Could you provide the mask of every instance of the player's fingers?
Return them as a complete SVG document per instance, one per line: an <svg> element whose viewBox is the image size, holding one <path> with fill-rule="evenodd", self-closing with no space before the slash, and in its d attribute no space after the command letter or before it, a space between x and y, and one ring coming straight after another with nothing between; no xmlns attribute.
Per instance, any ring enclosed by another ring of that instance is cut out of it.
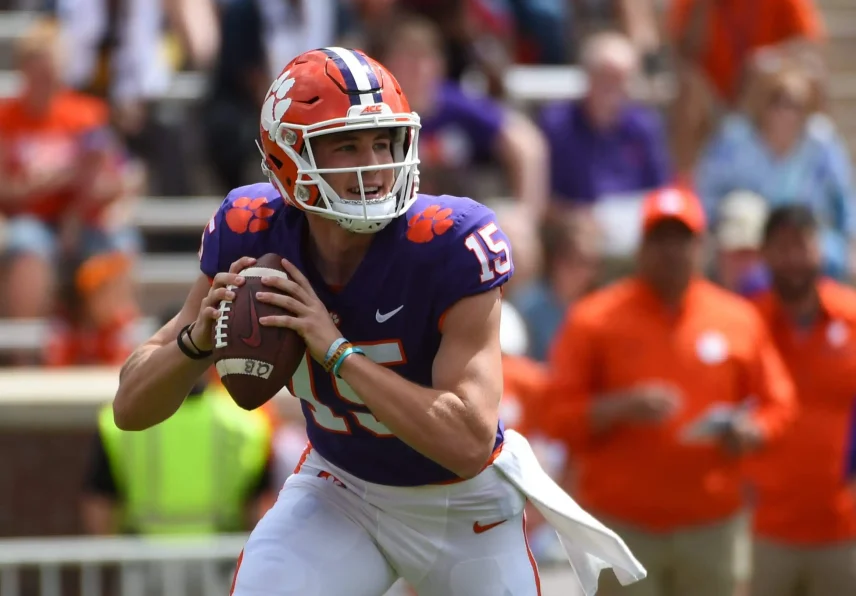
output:
<svg viewBox="0 0 856 596"><path fill-rule="evenodd" d="M289 261L285 259L282 260L283 267L290 277L293 280L303 289L314 294L312 287L308 280L298 268Z"/></svg>
<svg viewBox="0 0 856 596"><path fill-rule="evenodd" d="M212 284L212 290L231 285L239 286L244 283L244 278L234 273L224 272L219 272L214 278Z"/></svg>
<svg viewBox="0 0 856 596"><path fill-rule="evenodd" d="M226 286L222 286L211 290L207 296L203 300L203 306L206 307L219 305L220 302L224 300L229 301L233 301L235 298L235 292L231 290Z"/></svg>
<svg viewBox="0 0 856 596"><path fill-rule="evenodd" d="M309 312L309 307L291 296L270 292L257 292L256 297L261 301L284 309L298 316L304 315Z"/></svg>
<svg viewBox="0 0 856 596"><path fill-rule="evenodd" d="M278 316L265 316L259 318L259 323L265 326L272 327L282 327L291 329L301 334L302 327L300 319L286 315L280 315Z"/></svg>
<svg viewBox="0 0 856 596"><path fill-rule="evenodd" d="M232 263L229 269L229 273L235 274L246 268L251 266L256 263L256 259L251 257L243 257Z"/></svg>
<svg viewBox="0 0 856 596"><path fill-rule="evenodd" d="M261 280L263 284L269 287L278 289L304 303L308 303L310 299L310 295L297 283L293 280L280 277L275 277L263 277Z"/></svg>

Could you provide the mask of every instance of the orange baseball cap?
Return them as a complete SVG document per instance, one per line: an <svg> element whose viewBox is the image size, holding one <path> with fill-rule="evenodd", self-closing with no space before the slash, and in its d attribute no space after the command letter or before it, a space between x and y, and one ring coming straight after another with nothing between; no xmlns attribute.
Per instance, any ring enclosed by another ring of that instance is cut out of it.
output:
<svg viewBox="0 0 856 596"><path fill-rule="evenodd" d="M706 218L701 202L693 191L681 187L665 187L649 193L644 199L642 208L643 218L643 230L646 234L654 225L665 220L677 220L684 224L692 231L697 234L703 233L706 227Z"/></svg>

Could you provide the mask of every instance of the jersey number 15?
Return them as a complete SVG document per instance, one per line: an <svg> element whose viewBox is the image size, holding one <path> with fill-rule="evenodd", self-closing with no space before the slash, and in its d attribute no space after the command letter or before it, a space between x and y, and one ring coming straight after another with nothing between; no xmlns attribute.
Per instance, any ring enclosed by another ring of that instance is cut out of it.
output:
<svg viewBox="0 0 856 596"><path fill-rule="evenodd" d="M492 222L471 234L465 240L465 245L476 257L481 267L480 280L483 284L490 281L497 276L507 274L511 269L510 246L501 238L495 240L494 236L500 232L496 223ZM488 252L495 256L489 257Z"/></svg>
<svg viewBox="0 0 856 596"><path fill-rule="evenodd" d="M371 413L352 409L345 416L334 413L332 409L321 401L318 385L326 380L314 375L315 368L310 366L311 356L307 353L293 377L291 389L292 394L305 402L311 410L315 423L326 430L334 433L351 434L351 424L355 422L364 429L377 436L390 437L394 434ZM386 366L392 366L404 363L406 359L401 342L396 340L371 343L353 343L364 350L366 356L376 363ZM324 377L329 377L334 395L346 404L363 405L362 401L353 389L343 380L336 377L330 373L322 373Z"/></svg>

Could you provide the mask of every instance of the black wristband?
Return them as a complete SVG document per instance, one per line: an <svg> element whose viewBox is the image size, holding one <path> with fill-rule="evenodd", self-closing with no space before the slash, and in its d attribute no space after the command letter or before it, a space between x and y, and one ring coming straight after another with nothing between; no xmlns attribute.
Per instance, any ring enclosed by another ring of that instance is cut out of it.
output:
<svg viewBox="0 0 856 596"><path fill-rule="evenodd" d="M203 351L198 348L193 342L190 333L195 323L195 321L181 329L176 340L179 348L188 358L196 360L202 360L207 358L213 354L213 350ZM183 338L186 334L187 339L196 351L191 350L185 343Z"/></svg>
<svg viewBox="0 0 856 596"><path fill-rule="evenodd" d="M211 350L206 351L200 349L195 343L192 338L192 331L195 326L195 321L186 327L186 335L188 340L193 347L198 353L210 355L214 352Z"/></svg>

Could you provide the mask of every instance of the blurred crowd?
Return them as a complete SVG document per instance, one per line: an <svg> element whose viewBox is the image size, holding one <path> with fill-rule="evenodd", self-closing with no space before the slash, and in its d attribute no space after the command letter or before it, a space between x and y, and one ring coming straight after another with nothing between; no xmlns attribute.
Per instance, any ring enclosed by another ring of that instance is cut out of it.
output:
<svg viewBox="0 0 856 596"><path fill-rule="evenodd" d="M0 297L2 318L50 320L48 339L39 352L10 351L7 363L58 366L121 363L134 345L134 327L145 312L132 272L148 248L132 217L142 196L224 195L230 188L262 179L255 144L261 99L281 67L299 52L332 44L363 48L393 71L421 120L421 192L466 195L492 205L513 244L516 269L503 312L506 390L502 413L508 425L530 429L545 465L588 506L625 535L657 583L673 582L676 592L639 590L633 594L727 595L747 579L747 503L745 478L778 478L787 489L801 482L821 484L808 509L836 505L835 513L817 512L816 531L778 533L792 522L784 508L763 518L770 547L755 558L780 569L804 566L791 545L836 546L804 576L854 588L810 588L810 596L835 596L856 590L856 498L836 491L834 476L844 487L849 423L856 387L856 299L844 287L854 280L856 221L851 157L839 127L828 113L827 39L819 8L810 0L56 0L5 0L6 8L41 10L45 16L15 41L13 66L21 76L20 92L0 104L0 249L6 282ZM244 412L241 423L218 422L234 435L265 436L274 454L266 465L252 445L233 464L245 472L220 518L219 530L240 527L237 503L250 500L257 514L299 456L303 440L293 406L273 406L258 419ZM117 444L111 422L102 419L86 514L89 531L157 531L163 525L120 524L115 516ZM556 67L547 78L572 79L564 65L579 68L587 81L577 99L522 101L514 95L508 72L523 65ZM795 433L793 425L827 437L821 447L787 443L793 455L810 449L820 460L799 459L807 468L797 481L788 476L788 457L743 465L737 457L755 442ZM756 412L756 422L728 432L728 450L676 439L677 428L701 416L703 434ZM180 73L204 73L205 87L187 110L167 100ZM631 414L617 407L590 418L585 399L618 392L635 395ZM533 547L543 561L555 560L554 545L533 526ZM792 279L816 267L835 288ZM810 317L792 334L779 311ZM652 501L629 502L647 485L658 485ZM793 405L823 397L822 415ZM708 281L683 279L697 262ZM778 596L790 593L772 584L753 593ZM820 303L789 310L809 292ZM170 421L179 437L192 422ZM798 289L780 295L783 275ZM772 502L782 492L764 484ZM198 394L217 392L215 380Z"/></svg>

